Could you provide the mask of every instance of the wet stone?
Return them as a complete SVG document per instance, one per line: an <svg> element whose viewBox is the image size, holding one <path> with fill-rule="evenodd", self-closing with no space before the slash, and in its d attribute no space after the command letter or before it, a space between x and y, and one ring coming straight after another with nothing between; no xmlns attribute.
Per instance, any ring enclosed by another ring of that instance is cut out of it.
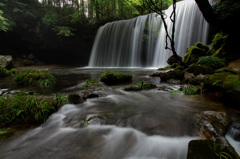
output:
<svg viewBox="0 0 240 159"><path fill-rule="evenodd" d="M78 94L71 94L69 95L68 96L68 100L70 104L79 104L84 102L84 101L80 95Z"/></svg>

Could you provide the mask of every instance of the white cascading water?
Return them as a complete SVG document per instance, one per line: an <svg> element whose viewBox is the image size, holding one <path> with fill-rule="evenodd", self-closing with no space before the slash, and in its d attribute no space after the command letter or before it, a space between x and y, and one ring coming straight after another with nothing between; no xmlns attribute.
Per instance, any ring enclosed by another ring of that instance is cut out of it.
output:
<svg viewBox="0 0 240 159"><path fill-rule="evenodd" d="M165 49L165 31L163 25L161 25L161 18L155 14L149 14L129 20L122 20L106 24L99 29L93 46L89 63L89 67L162 67L167 65L167 58L172 55L171 51ZM185 0L177 3L176 16L176 22L175 45L177 53L181 56L185 54L188 47L195 44L197 42L207 43L208 29L208 23L205 21L194 0ZM165 12L167 16L167 23L170 31L172 27L172 24L169 18L172 11L172 5Z"/></svg>

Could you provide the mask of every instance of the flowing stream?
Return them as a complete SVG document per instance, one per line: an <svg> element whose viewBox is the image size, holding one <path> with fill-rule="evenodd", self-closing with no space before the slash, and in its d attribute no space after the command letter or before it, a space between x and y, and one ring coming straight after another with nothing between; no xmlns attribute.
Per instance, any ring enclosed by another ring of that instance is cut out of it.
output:
<svg viewBox="0 0 240 159"><path fill-rule="evenodd" d="M113 71L126 72L134 74L134 81L137 82L143 80L156 83L159 89L149 90L151 91L129 92L124 91L125 85L110 87L103 86L94 88L95 92L100 95L100 98L87 99L84 103L76 105L66 104L57 112L51 115L47 121L39 127L24 131L20 133L17 132L9 137L0 136L0 159L36 159L40 158L49 159L76 159L74 158L94 159L185 159L187 155L188 143L191 140L200 138L191 131L192 118L195 113L206 110L226 111L231 114L234 120L239 120L239 112L233 109L225 108L218 98L208 95L186 96L182 94L172 94L165 90L174 89L178 89L180 85L159 84L159 78L151 78L147 75L155 71L147 69L122 69L110 69ZM53 91L57 91L65 93L80 93L86 91L80 86L87 78L96 78L106 70L100 69L64 69L51 71L57 78L57 84ZM230 129L229 140L236 146L238 153L240 149L239 142L234 140L234 131Z"/></svg>
<svg viewBox="0 0 240 159"><path fill-rule="evenodd" d="M117 21L108 23L100 28L96 36L89 63L89 67L163 67L167 65L166 61L171 54L171 51L165 49L166 33L160 17L155 14L150 14L148 15L140 16L134 19ZM207 43L209 24L205 21L194 0L185 0L177 3L176 14L176 22L175 45L177 53L181 56L185 54L188 47L195 44L197 42ZM171 35L172 25L170 18L172 11L171 5L168 10L165 11L169 34Z"/></svg>

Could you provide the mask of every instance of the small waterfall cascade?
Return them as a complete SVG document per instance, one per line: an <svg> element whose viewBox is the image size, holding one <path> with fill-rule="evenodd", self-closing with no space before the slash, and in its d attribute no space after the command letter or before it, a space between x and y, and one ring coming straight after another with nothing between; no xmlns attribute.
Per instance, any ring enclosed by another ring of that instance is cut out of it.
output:
<svg viewBox="0 0 240 159"><path fill-rule="evenodd" d="M166 34L160 18L157 14L153 13L148 15L140 16L134 19L117 21L109 23L99 28L95 40L92 50L88 67L162 67L167 65L166 62L167 58L172 55L171 51L165 49L165 44ZM207 43L208 29L208 23L204 19L194 0L185 0L177 3L176 16L176 20L175 45L177 53L182 56L186 53L186 49L197 42ZM164 11L167 17L166 21L168 25L169 31L173 27L169 18L173 7L171 5L168 10Z"/></svg>
<svg viewBox="0 0 240 159"><path fill-rule="evenodd" d="M234 148L238 154L239 156L240 154L240 125L236 123L233 123L230 127L226 136L226 138L229 142Z"/></svg>

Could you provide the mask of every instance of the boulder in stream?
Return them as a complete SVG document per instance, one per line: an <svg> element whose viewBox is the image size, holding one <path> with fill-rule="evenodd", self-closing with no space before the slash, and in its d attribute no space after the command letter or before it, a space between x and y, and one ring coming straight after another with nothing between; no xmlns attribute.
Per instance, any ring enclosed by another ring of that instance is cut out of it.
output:
<svg viewBox="0 0 240 159"><path fill-rule="evenodd" d="M11 55L0 55L0 65L4 67L9 70L13 68L14 68L13 61L13 59Z"/></svg>
<svg viewBox="0 0 240 159"><path fill-rule="evenodd" d="M79 104L84 102L83 98L78 94L69 94L68 96L68 100L70 104Z"/></svg>
<svg viewBox="0 0 240 159"><path fill-rule="evenodd" d="M160 77L161 81L162 82L166 82L171 79L173 79L182 80L184 77L184 71L183 71L179 69L175 69L173 70L161 72L157 72L149 76L156 77Z"/></svg>
<svg viewBox="0 0 240 159"><path fill-rule="evenodd" d="M229 143L226 139L225 137L219 137L215 139L201 140L193 140L189 142L188 152L187 159L215 159L224 158L223 155L227 157L227 158L238 159L239 159L239 157L235 150Z"/></svg>
<svg viewBox="0 0 240 159"><path fill-rule="evenodd" d="M193 128L194 133L208 139L213 138L224 136L225 136L226 133L228 129L228 127L231 123L232 122L231 118L227 113L223 112L208 111L204 111L204 112L197 113L193 118L192 126Z"/></svg>

